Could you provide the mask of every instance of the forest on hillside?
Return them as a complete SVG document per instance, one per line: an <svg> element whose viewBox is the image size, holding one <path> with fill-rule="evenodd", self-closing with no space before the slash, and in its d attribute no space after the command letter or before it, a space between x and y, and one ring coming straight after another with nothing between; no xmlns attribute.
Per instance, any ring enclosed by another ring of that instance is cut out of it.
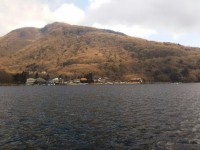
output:
<svg viewBox="0 0 200 150"><path fill-rule="evenodd" d="M15 30L0 38L0 83L7 82L16 82L16 75L25 72L46 72L53 77L64 76L62 77L76 78L84 74L93 73L95 78L108 78L112 81L129 81L134 78L142 78L146 83L153 82L200 82L200 48L186 47L179 44L157 42L128 36L122 33L109 30L105 30L88 27L77 26L61 23L52 23L40 29L36 28L23 28Z"/></svg>

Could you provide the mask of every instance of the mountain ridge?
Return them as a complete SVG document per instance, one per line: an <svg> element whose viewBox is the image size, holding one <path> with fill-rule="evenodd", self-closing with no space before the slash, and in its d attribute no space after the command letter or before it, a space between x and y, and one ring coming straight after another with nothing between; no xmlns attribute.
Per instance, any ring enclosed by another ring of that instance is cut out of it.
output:
<svg viewBox="0 0 200 150"><path fill-rule="evenodd" d="M110 30L81 26L77 26L56 22L55 23L47 25L41 29L32 27L17 29L0 38L0 68L8 72L15 73L25 71L45 71L50 74L72 76L77 76L91 72L100 77L108 77L114 80L129 80L135 77L141 77L148 81L153 81L170 82L174 80L188 82L196 82L200 80L199 71L200 57L200 49L198 48L187 47L177 44L162 42L149 41L144 39L128 36L122 33Z"/></svg>

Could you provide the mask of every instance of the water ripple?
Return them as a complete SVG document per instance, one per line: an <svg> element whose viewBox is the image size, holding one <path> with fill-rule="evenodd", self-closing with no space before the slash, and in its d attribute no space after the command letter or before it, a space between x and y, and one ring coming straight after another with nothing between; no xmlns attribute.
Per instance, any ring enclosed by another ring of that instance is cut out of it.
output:
<svg viewBox="0 0 200 150"><path fill-rule="evenodd" d="M74 87L66 86L44 87L28 87L24 86L16 87L0 87L0 149L200 149L200 135L198 134L200 130L200 103L199 99L200 95L200 84L155 84L151 85L123 85L115 86L111 85L93 86L78 86Z"/></svg>

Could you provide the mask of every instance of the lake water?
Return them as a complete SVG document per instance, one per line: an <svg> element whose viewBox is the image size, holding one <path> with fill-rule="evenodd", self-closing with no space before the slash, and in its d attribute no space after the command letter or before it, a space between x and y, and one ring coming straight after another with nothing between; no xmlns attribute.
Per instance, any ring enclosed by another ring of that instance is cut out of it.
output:
<svg viewBox="0 0 200 150"><path fill-rule="evenodd" d="M200 84L153 84L151 85L107 85L63 86L34 86L0 87L0 149L88 149L166 149L200 149Z"/></svg>

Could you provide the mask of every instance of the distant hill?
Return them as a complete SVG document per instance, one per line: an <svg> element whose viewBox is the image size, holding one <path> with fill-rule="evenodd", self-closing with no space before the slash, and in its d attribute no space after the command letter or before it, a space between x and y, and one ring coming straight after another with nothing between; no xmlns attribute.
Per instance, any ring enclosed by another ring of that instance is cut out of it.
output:
<svg viewBox="0 0 200 150"><path fill-rule="evenodd" d="M57 23L50 24L41 29L35 28L23 28L15 30L0 38L0 69L11 73L15 73L25 71L45 71L51 75L79 76L91 72L97 77L107 77L113 80L129 80L133 78L140 77L151 82L177 82L181 81L186 82L196 82L200 81L200 48L185 47L179 44L155 42L128 36L122 33L110 30L79 26L75 26L63 23L55 22Z"/></svg>

